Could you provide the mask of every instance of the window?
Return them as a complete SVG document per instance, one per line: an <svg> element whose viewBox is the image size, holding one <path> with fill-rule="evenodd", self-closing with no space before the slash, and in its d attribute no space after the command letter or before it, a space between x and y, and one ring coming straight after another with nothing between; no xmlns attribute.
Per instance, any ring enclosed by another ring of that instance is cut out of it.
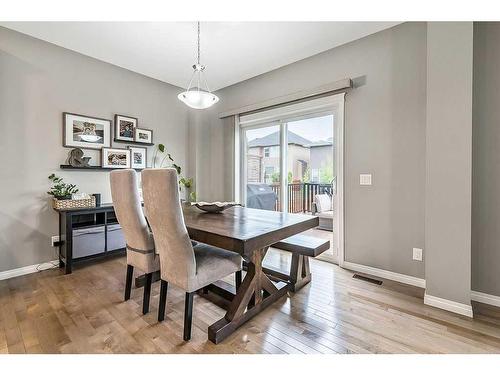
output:
<svg viewBox="0 0 500 375"><path fill-rule="evenodd" d="M314 168L314 169L311 170L311 182L315 183L319 182L319 169Z"/></svg>
<svg viewBox="0 0 500 375"><path fill-rule="evenodd" d="M265 147L264 150L264 157L270 157L270 147Z"/></svg>

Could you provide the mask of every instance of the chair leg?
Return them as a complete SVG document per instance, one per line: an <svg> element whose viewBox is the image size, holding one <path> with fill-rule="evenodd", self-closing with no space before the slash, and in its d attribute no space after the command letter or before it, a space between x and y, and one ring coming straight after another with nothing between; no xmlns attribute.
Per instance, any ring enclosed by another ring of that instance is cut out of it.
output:
<svg viewBox="0 0 500 375"><path fill-rule="evenodd" d="M165 316L166 303L168 284L169 283L161 279L160 296L159 303L158 320L159 322L163 321Z"/></svg>
<svg viewBox="0 0 500 375"><path fill-rule="evenodd" d="M240 270L235 272L235 285L236 291L238 291L241 285L242 281L242 271Z"/></svg>
<svg viewBox="0 0 500 375"><path fill-rule="evenodd" d="M127 265L127 271L125 287L125 291L124 300L126 301L130 299L132 282L133 276L133 271L134 267L131 265Z"/></svg>
<svg viewBox="0 0 500 375"><path fill-rule="evenodd" d="M144 295L143 296L143 314L147 314L149 311L150 294L151 290L152 278L152 273L149 273L145 275Z"/></svg>
<svg viewBox="0 0 500 375"><path fill-rule="evenodd" d="M192 314L193 304L193 299L194 293L192 292L190 293L186 292L185 301L184 325L184 341L189 341L191 338Z"/></svg>

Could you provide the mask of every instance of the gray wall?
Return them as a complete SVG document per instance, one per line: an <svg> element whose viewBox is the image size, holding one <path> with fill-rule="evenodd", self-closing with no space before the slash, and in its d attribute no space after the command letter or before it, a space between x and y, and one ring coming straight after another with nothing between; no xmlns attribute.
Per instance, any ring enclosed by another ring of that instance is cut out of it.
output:
<svg viewBox="0 0 500 375"><path fill-rule="evenodd" d="M472 173L472 104L473 24L469 22L430 22L427 31L427 116L426 139L426 169L425 240L426 259L425 264L426 294L470 305L471 267L471 195Z"/></svg>
<svg viewBox="0 0 500 375"><path fill-rule="evenodd" d="M412 247L424 247L425 116L426 94L426 23L406 23L262 75L219 91L221 101L209 112L210 118L199 119L195 125L200 139L195 140L204 156L198 159L196 174L205 176L203 187L198 185L199 196L205 199L231 199L233 158L233 129L229 120L222 121L217 118L217 113L350 77L357 78L358 86L347 95L346 103L345 158L345 198L346 230L345 243L347 260L417 277L424 277L424 263L412 260ZM359 186L359 173L373 173L373 187Z"/></svg>
<svg viewBox="0 0 500 375"><path fill-rule="evenodd" d="M473 147L473 187L472 210L472 286L473 290L500 296L500 124L500 23L474 23L474 56Z"/></svg>
<svg viewBox="0 0 500 375"><path fill-rule="evenodd" d="M62 112L67 111L112 119L115 113L133 115L139 118L139 125L153 129L155 141L164 143L181 166L193 166L188 161L188 113L185 106L176 99L178 88L84 56L39 40L0 27L0 127L2 134L0 138L0 181L0 271L7 270L55 259L54 249L50 248L50 237L58 233L57 216L50 207L47 192L49 185L47 176L54 172L80 187L81 191L92 193L100 191L104 202L110 202L110 195L107 172L68 172L59 170L59 165L64 164L69 150L62 147ZM94 162L98 161L98 152L90 151ZM118 148L127 144L116 144ZM150 148L149 161L152 153Z"/></svg>

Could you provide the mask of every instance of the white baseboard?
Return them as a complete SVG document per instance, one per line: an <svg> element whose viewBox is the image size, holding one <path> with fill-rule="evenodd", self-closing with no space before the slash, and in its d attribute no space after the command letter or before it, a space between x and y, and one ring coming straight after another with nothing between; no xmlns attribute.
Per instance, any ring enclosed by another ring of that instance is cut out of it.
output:
<svg viewBox="0 0 500 375"><path fill-rule="evenodd" d="M498 296L476 291L471 291L471 300L474 301L494 306L499 307L500 307L500 296Z"/></svg>
<svg viewBox="0 0 500 375"><path fill-rule="evenodd" d="M383 278L418 287L425 288L426 283L424 279L398 273L377 268L354 263L350 262L344 261L342 267L354 271L359 272L378 277Z"/></svg>
<svg viewBox="0 0 500 375"><path fill-rule="evenodd" d="M54 260L42 263L23 267L6 271L0 272L0 280L4 280L36 272L45 270L50 269L59 264L59 260Z"/></svg>
<svg viewBox="0 0 500 375"><path fill-rule="evenodd" d="M462 315L472 318L473 314L472 306L467 304L460 303L453 301L434 296L424 293L424 304L435 307Z"/></svg>

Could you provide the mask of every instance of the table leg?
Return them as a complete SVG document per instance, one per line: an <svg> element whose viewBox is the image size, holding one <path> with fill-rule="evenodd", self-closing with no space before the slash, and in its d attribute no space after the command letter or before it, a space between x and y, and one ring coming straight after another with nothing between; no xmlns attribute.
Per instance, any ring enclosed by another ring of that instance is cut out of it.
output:
<svg viewBox="0 0 500 375"><path fill-rule="evenodd" d="M302 255L296 254L292 254L292 261L290 271L290 282L291 280L290 289L291 291L295 292L311 281L311 275L309 263L309 257Z"/></svg>
<svg viewBox="0 0 500 375"><path fill-rule="evenodd" d="M248 262L247 273L230 304L227 312L223 318L208 327L208 334L209 340L217 344L223 340L232 333L240 326L286 294L288 290L288 283L281 282L275 285L262 270L262 261L268 249L268 247L254 251ZM252 299L253 304L248 305ZM264 296L263 290L266 292Z"/></svg>

